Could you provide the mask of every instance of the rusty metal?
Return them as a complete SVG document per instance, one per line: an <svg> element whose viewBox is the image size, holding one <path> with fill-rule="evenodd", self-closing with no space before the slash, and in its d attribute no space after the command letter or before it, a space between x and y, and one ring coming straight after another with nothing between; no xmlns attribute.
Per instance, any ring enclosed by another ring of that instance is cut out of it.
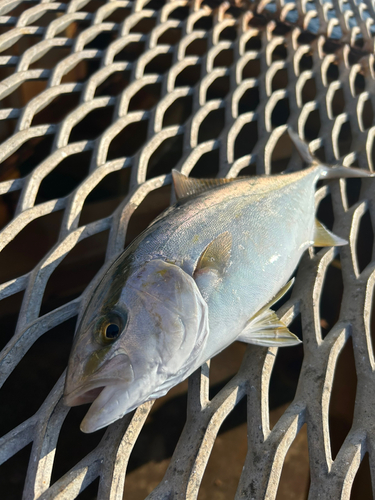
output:
<svg viewBox="0 0 375 500"><path fill-rule="evenodd" d="M205 154L218 150L217 176L236 176L253 166L257 174L271 174L281 170L303 168L286 135L287 123L310 143L310 150L327 161L374 170L374 129L372 111L375 107L375 84L373 42L375 7L373 1L287 2L280 0L215 5L205 1L119 0L96 3L97 8L86 10L89 0L73 0L66 2L3 0L0 5L0 64L5 76L0 83L1 160L3 165L29 141L52 136L51 152L28 175L0 183L0 193L20 192L15 217L0 233L0 251L34 220L62 209L64 214L57 243L32 271L0 285L0 299L25 291L16 331L0 355L0 377L2 385L37 339L57 325L78 314L92 287L78 298L41 316L39 311L48 280L68 252L84 239L109 229L106 263L123 250L129 218L149 193L171 183L170 173L153 168L153 155L171 147L168 140L181 136L182 146L174 166L185 173L204 175L204 168L192 172ZM367 211L375 221L373 181L362 181L359 201L350 207L344 179L318 189L317 204L330 194L332 198L335 232L351 241L347 247L307 252L300 263L292 296L278 313L289 323L301 314L304 345L304 359L295 398L271 431L269 423L268 388L277 350L249 346L238 374L210 401L208 392L209 362L189 380L188 419L163 481L147 498L152 499L196 499L205 469L221 423L245 395L248 402L248 451L235 499L275 499L286 453L303 424L307 423L311 482L308 499L349 499L353 481L364 455L368 452L371 470L375 470L374 377L375 366L370 325L375 275L375 260L360 268L357 243L361 220ZM127 461L152 405L148 403L109 428L99 446L51 486L50 482L57 440L68 409L62 403L63 376L35 415L0 439L1 464L32 441L32 450L24 488L24 498L74 498L96 478L100 477L98 498L122 499ZM328 420L330 397L338 356L351 337L358 383L353 425L334 460L332 456ZM79 222L85 200L104 177L122 168L131 172L129 193L110 216L82 226ZM83 151L92 151L89 174L69 196L36 204L40 183L65 159ZM344 290L339 320L322 339L319 304L327 269L340 254ZM72 130L93 110L101 111L113 107L111 123L96 139L72 141ZM145 141L130 157L108 157L112 142L132 124L147 123ZM59 96L79 93L79 103L58 123L34 123L36 116ZM98 95L98 89L114 74L129 74L125 88L117 95ZM17 108L12 98L26 81L44 83L38 92ZM132 98L147 87L160 85L160 96L148 108ZM52 65L41 63L42 58L58 48L64 56ZM107 20L121 10L120 22ZM82 77L78 70L79 63L87 64ZM7 123L17 123L7 136ZM48 14L48 24L39 23ZM375 494L375 474L371 483ZM191 99L191 108L183 106Z"/></svg>

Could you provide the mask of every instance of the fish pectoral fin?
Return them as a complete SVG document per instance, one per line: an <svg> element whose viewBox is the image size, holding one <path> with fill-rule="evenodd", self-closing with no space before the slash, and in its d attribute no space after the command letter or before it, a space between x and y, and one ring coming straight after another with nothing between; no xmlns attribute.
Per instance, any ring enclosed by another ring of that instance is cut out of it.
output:
<svg viewBox="0 0 375 500"><path fill-rule="evenodd" d="M215 271L218 275L222 275L228 265L230 258L232 243L232 237L230 233L226 231L215 238L205 249L200 256L194 272L194 277L201 272L206 272L209 270Z"/></svg>
<svg viewBox="0 0 375 500"><path fill-rule="evenodd" d="M192 178L188 177L175 169L173 169L172 172L173 183L177 200L181 200L204 192L215 187L234 181L237 178L223 178L201 179Z"/></svg>
<svg viewBox="0 0 375 500"><path fill-rule="evenodd" d="M321 223L316 219L315 220L314 241L314 245L319 247L336 246L342 246L348 244L348 241L341 238L337 236L331 232Z"/></svg>
<svg viewBox="0 0 375 500"><path fill-rule="evenodd" d="M277 347L292 346L301 343L297 336L290 332L286 325L281 321L273 310L268 309L253 317L240 335L237 340L248 343L269 347Z"/></svg>

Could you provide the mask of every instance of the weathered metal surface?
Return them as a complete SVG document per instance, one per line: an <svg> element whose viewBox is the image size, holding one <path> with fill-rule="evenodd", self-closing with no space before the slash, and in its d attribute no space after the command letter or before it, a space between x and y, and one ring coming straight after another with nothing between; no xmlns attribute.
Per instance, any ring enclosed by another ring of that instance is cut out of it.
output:
<svg viewBox="0 0 375 500"><path fill-rule="evenodd" d="M215 5L198 1L117 0L98 3L87 11L88 0L64 2L3 0L0 5L0 24L4 28L0 37L0 63L6 71L0 86L0 94L4 104L0 111L0 124L15 120L14 133L1 135L0 157L3 164L31 140L51 136L53 145L45 158L26 176L0 183L0 193L21 192L14 218L1 232L0 249L4 249L30 222L62 209L64 214L57 243L32 271L0 285L0 299L25 291L16 331L0 355L0 377L2 385L37 339L57 325L76 315L89 292L42 316L39 310L48 280L66 254L81 241L102 231L110 230L106 256L107 263L123 249L130 216L150 192L172 182L166 168L156 166L155 157L172 148L168 139L183 137L174 165L188 175L206 153L218 150L217 176L235 176L252 164L257 174L270 174L287 168L298 169L302 166L285 133L287 123L310 143L310 149L331 162L374 170L374 66L373 41L374 5L372 1L288 2L281 0ZM374 259L362 268L358 258L360 223L367 210L375 221L373 181L363 180L358 202L349 207L345 180L333 182L317 191L317 204L331 193L335 232L351 242L347 247L307 253L301 262L291 297L279 312L288 323L301 314L304 354L296 397L271 431L269 424L268 390L276 349L248 348L239 373L210 401L208 391L209 365L189 379L188 419L164 479L148 499L196 498L221 423L242 397L248 396L248 452L237 490L236 499L275 499L286 453L303 424L307 422L311 482L309 499L348 499L360 462L368 451L371 469L375 471L374 360L370 323L375 274ZM99 446L56 482L50 485L57 439L68 410L62 403L63 376L35 415L0 439L0 457L2 463L29 443L33 444L24 490L24 498L73 498L99 475L99 499L122 499L127 462L152 404L146 404L109 428ZM353 425L334 461L331 455L328 416L334 373L339 354L351 337L358 383ZM79 220L86 198L107 175L122 168L131 170L129 193L111 215L82 226ZM65 159L83 151L92 151L89 174L69 196L36 204L40 183ZM339 254L344 288L339 319L323 340L319 303L327 270ZM111 124L95 139L72 141L72 130L92 111L112 107ZM79 103L58 123L33 123L37 114L62 94L79 94ZM129 157L109 155L113 141L130 126L144 122L145 137ZM24 82L46 82L22 107L12 106L12 97ZM97 96L99 87L115 74L129 75L123 91ZM146 106L133 98L147 86L160 85L160 96ZM56 48L66 51L58 62L50 65L38 62ZM107 18L121 10L119 23ZM80 77L78 64L87 64ZM362 237L359 245L373 245ZM48 13L48 23L38 23ZM375 474L371 483L375 494ZM197 174L205 175L201 165Z"/></svg>

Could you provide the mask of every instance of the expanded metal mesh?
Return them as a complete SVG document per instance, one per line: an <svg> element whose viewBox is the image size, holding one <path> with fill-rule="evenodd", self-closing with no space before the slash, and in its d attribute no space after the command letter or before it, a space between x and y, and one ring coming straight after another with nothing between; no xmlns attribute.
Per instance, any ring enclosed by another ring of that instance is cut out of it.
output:
<svg viewBox="0 0 375 500"><path fill-rule="evenodd" d="M108 264L124 247L129 220L148 194L170 184L172 167L195 176L216 175L270 174L303 166L286 133L287 123L310 143L310 150L329 163L341 163L373 170L375 129L373 119L375 76L373 45L374 2L370 1L288 2L283 0L227 3L178 0L118 0L103 2L76 0L67 2L4 0L0 3L0 61L3 78L0 84L1 175L0 194L20 192L14 217L1 232L0 245L2 250L32 222L54 212L64 211L57 242L33 270L0 285L0 300L24 291L16 331L0 354L0 377L3 384L36 341L52 329L77 314L91 290L47 313L40 310L49 279L68 253L90 236L109 231L106 259ZM361 221L368 216L375 221L373 181L362 181L359 195L352 204L347 181L332 182L317 191L317 205L331 196L335 232L351 242L347 247L307 252L300 263L292 295L279 311L288 324L300 316L303 335L303 361L295 398L271 430L269 422L268 388L277 350L248 346L240 370L214 398L209 399L209 363L189 379L187 421L164 478L148 499L197 498L202 478L222 422L242 398L247 397L248 450L235 499L275 499L285 455L305 422L307 426L311 482L309 499L348 499L360 462L368 451L370 468L375 471L375 397L374 360L370 323L375 274L375 260L361 257L362 247L372 248L372 233L361 234ZM62 477L50 485L58 436L69 409L62 404L63 375L38 411L0 439L1 464L32 442L32 447L24 488L24 498L73 498L99 476L98 498L122 499L127 463L152 405L148 403L109 427L99 445ZM353 424L334 461L330 450L329 407L336 364L341 351L352 338L357 384ZM80 220L86 199L107 175L124 169L129 172L129 191L111 215L83 225ZM92 154L88 174L71 194L44 202L37 198L42 182L64 161L85 152ZM341 268L343 291L339 319L323 338L320 301L329 267ZM28 148L42 150L40 159L19 178L12 179L12 167L28 156ZM43 112L65 95L77 96L71 108L59 109L55 121L45 122ZM80 123L87 124L92 112L103 126L96 136L77 140ZM32 91L25 91L20 105L20 90L33 81ZM375 473L371 485L375 493Z"/></svg>

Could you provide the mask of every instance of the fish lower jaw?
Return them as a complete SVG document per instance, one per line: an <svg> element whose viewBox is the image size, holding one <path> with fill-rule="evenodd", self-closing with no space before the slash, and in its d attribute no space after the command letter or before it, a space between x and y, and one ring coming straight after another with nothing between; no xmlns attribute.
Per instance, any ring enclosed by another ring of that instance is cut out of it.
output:
<svg viewBox="0 0 375 500"><path fill-rule="evenodd" d="M94 402L105 388L108 386L118 385L120 381L114 380L99 380L88 384L84 384L68 394L64 394L64 405L72 407Z"/></svg>

